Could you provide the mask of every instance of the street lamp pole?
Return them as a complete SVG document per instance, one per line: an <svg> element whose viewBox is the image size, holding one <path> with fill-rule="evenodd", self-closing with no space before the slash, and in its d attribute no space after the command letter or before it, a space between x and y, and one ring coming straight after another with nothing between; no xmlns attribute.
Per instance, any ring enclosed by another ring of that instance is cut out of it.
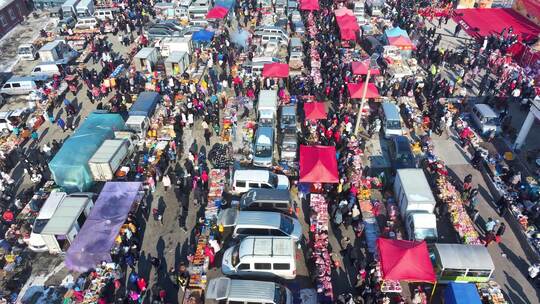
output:
<svg viewBox="0 0 540 304"><path fill-rule="evenodd" d="M365 82L364 84L361 102L356 121L355 131L354 135L358 135L360 127L360 123L362 114L362 110L366 99L368 86L371 74L372 69L376 69L378 67L377 64L377 59L381 56L377 53L375 53L371 55L368 69Z"/></svg>
<svg viewBox="0 0 540 304"><path fill-rule="evenodd" d="M355 133L353 134L357 135L359 132L361 118L362 114L362 110L364 105L367 94L368 85L371 74L371 67L368 68L368 69L366 78L363 89L362 97L359 110L358 109L357 121L356 119Z"/></svg>

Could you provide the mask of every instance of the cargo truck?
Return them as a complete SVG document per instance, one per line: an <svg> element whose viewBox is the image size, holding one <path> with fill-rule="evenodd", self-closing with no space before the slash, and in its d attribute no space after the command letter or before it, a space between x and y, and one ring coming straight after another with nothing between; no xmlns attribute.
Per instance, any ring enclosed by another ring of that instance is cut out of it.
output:
<svg viewBox="0 0 540 304"><path fill-rule="evenodd" d="M88 163L94 181L108 181L113 179L116 171L129 154L131 143L125 139L112 139L108 140L105 140L100 147L90 159Z"/></svg>
<svg viewBox="0 0 540 304"><path fill-rule="evenodd" d="M46 63L50 63L61 64L66 65L67 64L77 57L78 57L79 53L71 48L64 40L55 40L44 45L39 51L39 56L42 62Z"/></svg>
<svg viewBox="0 0 540 304"><path fill-rule="evenodd" d="M437 240L438 236L437 232L436 217L434 213L436 202L428 182L422 169L398 169L394 184L394 193L400 213L402 217L409 240L425 240L431 242Z"/></svg>
<svg viewBox="0 0 540 304"><path fill-rule="evenodd" d="M126 125L128 129L136 133L140 136L141 139L146 137L146 133L148 130L150 123L150 119L153 115L160 99L160 94L155 92L143 92L139 94L139 95L134 104L133 104L128 112L129 116L126 122Z"/></svg>

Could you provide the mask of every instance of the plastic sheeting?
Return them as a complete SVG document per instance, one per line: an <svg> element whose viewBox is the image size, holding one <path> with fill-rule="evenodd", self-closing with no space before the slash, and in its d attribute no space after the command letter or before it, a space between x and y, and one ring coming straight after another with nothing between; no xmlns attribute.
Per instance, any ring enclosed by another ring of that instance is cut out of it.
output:
<svg viewBox="0 0 540 304"><path fill-rule="evenodd" d="M117 114L113 114L91 113L78 129L66 140L56 155L49 163L49 167L56 184L64 188L66 192L87 191L93 184L92 176L88 164L89 160L101 145L105 139L111 139L114 135L114 131L124 130L125 124L121 116Z"/></svg>
<svg viewBox="0 0 540 304"><path fill-rule="evenodd" d="M480 304L482 303L480 299L477 287L471 283L462 283L450 282L445 290L444 295L444 304Z"/></svg>
<svg viewBox="0 0 540 304"><path fill-rule="evenodd" d="M89 216L76 237L74 241L69 248L66 255L65 264L68 269L79 272L84 272L96 267L100 262L111 262L110 252L115 240L131 209L134 202L138 200L142 186L142 182L107 182L101 192Z"/></svg>

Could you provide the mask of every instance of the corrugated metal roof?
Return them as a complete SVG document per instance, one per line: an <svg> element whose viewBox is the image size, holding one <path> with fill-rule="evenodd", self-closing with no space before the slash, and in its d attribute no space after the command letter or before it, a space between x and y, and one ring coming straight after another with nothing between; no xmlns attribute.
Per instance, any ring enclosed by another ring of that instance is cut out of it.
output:
<svg viewBox="0 0 540 304"><path fill-rule="evenodd" d="M230 290L228 295L229 299L236 300L241 299L247 302L253 301L256 302L264 302L269 303L273 302L276 284L272 282L255 281L247 280L231 280Z"/></svg>
<svg viewBox="0 0 540 304"><path fill-rule="evenodd" d="M494 269L494 265L491 257L486 247L479 245L446 244L435 244L438 259L444 268L457 269L466 269L483 270Z"/></svg>

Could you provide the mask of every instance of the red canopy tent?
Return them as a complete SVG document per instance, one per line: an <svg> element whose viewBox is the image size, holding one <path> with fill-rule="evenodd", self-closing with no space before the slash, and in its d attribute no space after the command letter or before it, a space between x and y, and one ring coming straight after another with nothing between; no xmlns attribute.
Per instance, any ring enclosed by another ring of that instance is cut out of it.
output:
<svg viewBox="0 0 540 304"><path fill-rule="evenodd" d="M386 280L391 280L415 282L423 282L436 283L436 276L429 255L427 245L425 241L420 242L414 241L398 240L378 238L377 243L379 254L382 274L382 278Z"/></svg>
<svg viewBox="0 0 540 304"><path fill-rule="evenodd" d="M337 183L339 179L337 167L336 151L334 146L308 146L300 145L300 160L299 164L300 170L300 182L313 183Z"/></svg>
<svg viewBox="0 0 540 304"><path fill-rule="evenodd" d="M206 16L206 19L223 19L228 13L228 9L224 7L218 5L209 10Z"/></svg>
<svg viewBox="0 0 540 304"><path fill-rule="evenodd" d="M302 10L315 11L320 9L319 5L318 0L301 0L300 3L300 10Z"/></svg>
<svg viewBox="0 0 540 304"><path fill-rule="evenodd" d="M370 61L371 60L367 60L365 61L356 61L352 62L352 71L354 75L367 75L369 69ZM371 69L371 75L380 75L380 70L378 69Z"/></svg>
<svg viewBox="0 0 540 304"><path fill-rule="evenodd" d="M287 78L289 75L289 68L288 64L282 63L271 63L267 64L264 64L262 73L263 77L268 77Z"/></svg>
<svg viewBox="0 0 540 304"><path fill-rule="evenodd" d="M401 36L392 37L388 37L389 45L395 46L401 49L406 50L410 50L416 48L410 39L410 38L403 36L399 35Z"/></svg>
<svg viewBox="0 0 540 304"><path fill-rule="evenodd" d="M532 22L512 9L502 8L475 8L471 9L456 9L453 19L462 26L463 30L467 32L470 36L481 38L493 33L499 35L504 28L512 26L513 32L521 38L528 40L537 37L540 32L540 28Z"/></svg>
<svg viewBox="0 0 540 304"><path fill-rule="evenodd" d="M346 14L345 14L341 16L336 16L336 20L339 28L340 30L340 35L342 40L356 40L356 32L359 31L359 27L357 22L356 17Z"/></svg>
<svg viewBox="0 0 540 304"><path fill-rule="evenodd" d="M304 104L305 119L314 120L325 119L327 118L327 114L324 103L320 102L308 102Z"/></svg>
<svg viewBox="0 0 540 304"><path fill-rule="evenodd" d="M364 88L364 83L348 83L347 85L351 98L362 98L362 96ZM377 87L372 83L368 83L366 94L366 98L376 98L380 97Z"/></svg>

